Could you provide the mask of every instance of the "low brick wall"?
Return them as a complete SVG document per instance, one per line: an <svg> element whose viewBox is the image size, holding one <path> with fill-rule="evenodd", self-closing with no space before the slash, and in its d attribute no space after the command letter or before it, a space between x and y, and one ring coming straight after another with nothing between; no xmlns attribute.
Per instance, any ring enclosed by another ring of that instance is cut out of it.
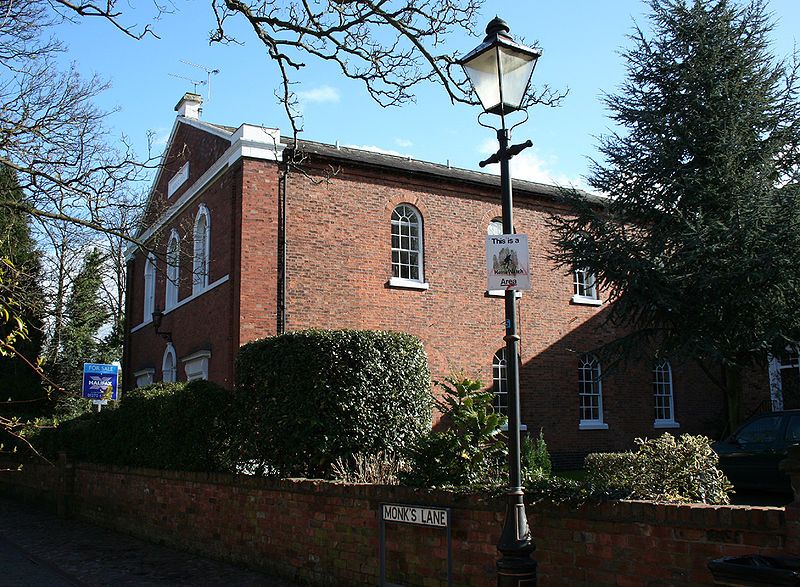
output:
<svg viewBox="0 0 800 587"><path fill-rule="evenodd" d="M30 464L20 472L0 472L0 492L60 506L79 518L158 542L222 559L246 564L317 585L375 585L378 580L379 504L385 502L452 507L452 544L455 586L495 586L496 543L504 517L504 499L480 495L458 496L450 493L389 486L352 485L308 480L272 480L229 475L170 472L79 464L72 468L63 463L57 468ZM787 521L785 508L654 504L647 502L609 502L580 508L537 504L527 507L535 543L539 585L706 585L714 582L705 565L711 558L740 554L786 554L786 545L797 541L786 534L798 525ZM387 523L387 576L390 581L427 587L446 584L446 533L442 530Z"/></svg>

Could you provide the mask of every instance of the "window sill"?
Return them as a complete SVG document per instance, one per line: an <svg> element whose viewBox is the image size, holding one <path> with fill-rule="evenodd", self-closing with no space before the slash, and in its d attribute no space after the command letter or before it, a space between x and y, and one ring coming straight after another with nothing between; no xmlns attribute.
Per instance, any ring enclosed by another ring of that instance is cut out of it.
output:
<svg viewBox="0 0 800 587"><path fill-rule="evenodd" d="M680 428L680 424L676 421L660 420L656 420L653 425L654 429L675 429Z"/></svg>
<svg viewBox="0 0 800 587"><path fill-rule="evenodd" d="M505 298L505 294L506 290L486 290L486 297L490 297ZM518 299L522 297L522 291L516 291L514 296Z"/></svg>
<svg viewBox="0 0 800 587"><path fill-rule="evenodd" d="M429 283L425 282L417 281L394 277L391 277L388 282L388 286L392 288L403 288L407 289L428 290L429 288Z"/></svg>
<svg viewBox="0 0 800 587"><path fill-rule="evenodd" d="M527 431L528 429L527 425L523 424L519 424L519 429L522 433L523 432ZM510 429L507 422L500 428L502 432L506 432Z"/></svg>
<svg viewBox="0 0 800 587"><path fill-rule="evenodd" d="M579 423L579 430L605 430L609 428L608 424L603 422L591 421L583 421Z"/></svg>
<svg viewBox="0 0 800 587"><path fill-rule="evenodd" d="M578 295L573 295L571 299L572 304L580 305L599 306L603 304L602 300Z"/></svg>

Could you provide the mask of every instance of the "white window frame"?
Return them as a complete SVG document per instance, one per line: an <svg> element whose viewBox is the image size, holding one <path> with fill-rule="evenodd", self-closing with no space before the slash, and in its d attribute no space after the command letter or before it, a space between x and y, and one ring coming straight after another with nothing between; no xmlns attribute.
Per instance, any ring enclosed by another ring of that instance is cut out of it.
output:
<svg viewBox="0 0 800 587"><path fill-rule="evenodd" d="M579 396L579 429L608 429L608 424L604 423L602 388L602 378L600 361L593 355L587 354L580 357L578 372ZM593 417L592 412L597 413ZM592 417L585 417L587 414Z"/></svg>
<svg viewBox="0 0 800 587"><path fill-rule="evenodd" d="M501 414L508 415L508 389L507 372L506 349L504 346L496 352L493 357L492 365L493 391L494 395L493 406L496 412Z"/></svg>
<svg viewBox="0 0 800 587"><path fill-rule="evenodd" d="M673 381L671 365L666 358L654 364L653 373L654 414L655 412L654 428L678 428L679 424L675 419Z"/></svg>
<svg viewBox="0 0 800 587"><path fill-rule="evenodd" d="M172 230L167 246L166 259L167 263L165 293L165 311L169 310L177 306L179 299L180 256L180 239L176 230Z"/></svg>
<svg viewBox="0 0 800 587"><path fill-rule="evenodd" d="M134 376L137 388L143 387L153 383L155 370L154 368L145 368L134 372Z"/></svg>
<svg viewBox="0 0 800 587"><path fill-rule="evenodd" d="M144 288L143 311L143 322L146 323L152 321L152 314L155 309L156 273L156 259L154 253L149 253L146 258L144 269Z"/></svg>
<svg viewBox="0 0 800 587"><path fill-rule="evenodd" d="M209 211L205 204L201 204L194 223L193 240L193 267L192 291L193 295L199 294L207 288L209 283L210 253L211 219ZM203 221L204 225L200 223Z"/></svg>
<svg viewBox="0 0 800 587"><path fill-rule="evenodd" d="M209 362L211 355L211 351L207 350L201 350L180 359L184 364L184 368L187 382L200 379L208 380L208 372Z"/></svg>
<svg viewBox="0 0 800 587"><path fill-rule="evenodd" d="M425 280L424 267L424 224L422 215L416 207L408 203L401 203L393 208L391 222L392 276L389 281L389 286L403 287L417 289L428 289L429 285ZM400 263L403 255L411 256L416 254L416 263ZM412 248L411 244L404 246L405 242L416 238L416 248ZM411 235L412 229L416 229L417 235ZM416 221L411 220L411 215L416 216ZM411 277L416 271L417 277ZM409 276L402 276L405 272Z"/></svg>
<svg viewBox="0 0 800 587"><path fill-rule="evenodd" d="M187 161L173 177L168 181L168 198L172 196L188 179L189 175L189 162Z"/></svg>
<svg viewBox="0 0 800 587"><path fill-rule="evenodd" d="M575 304L588 305L601 305L601 301L599 298L595 276L588 269L573 269L573 292L572 301Z"/></svg>
<svg viewBox="0 0 800 587"><path fill-rule="evenodd" d="M162 361L162 382L176 382L177 368L177 359L174 347L171 342L166 345Z"/></svg>

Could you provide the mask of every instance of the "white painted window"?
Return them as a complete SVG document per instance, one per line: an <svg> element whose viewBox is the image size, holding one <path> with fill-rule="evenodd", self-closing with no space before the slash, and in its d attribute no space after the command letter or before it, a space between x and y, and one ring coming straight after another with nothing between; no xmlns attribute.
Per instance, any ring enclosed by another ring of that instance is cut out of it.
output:
<svg viewBox="0 0 800 587"><path fill-rule="evenodd" d="M162 365L162 380L165 382L176 382L176 364L177 364L175 351L172 343L168 343L163 356Z"/></svg>
<svg viewBox="0 0 800 587"><path fill-rule="evenodd" d="M179 269L180 255L180 240L177 231L173 230L168 241L166 258L167 262L166 282L165 303L165 309L169 310L177 305L179 296L179 277L180 273Z"/></svg>
<svg viewBox="0 0 800 587"><path fill-rule="evenodd" d="M581 357L579 363L579 396L580 428L585 429L609 427L603 421L602 385L600 363L595 356L587 354Z"/></svg>
<svg viewBox="0 0 800 587"><path fill-rule="evenodd" d="M194 231L193 262L193 295L202 292L209 284L210 226L210 215L206 206L202 203L195 220Z"/></svg>
<svg viewBox="0 0 800 587"><path fill-rule="evenodd" d="M589 271L585 269L576 269L573 273L574 294L572 298L573 303L579 304L600 305L595 276Z"/></svg>
<svg viewBox="0 0 800 587"><path fill-rule="evenodd" d="M153 379L155 370L152 368L146 368L134 372L134 375L136 383L136 387L143 387L153 383Z"/></svg>
<svg viewBox="0 0 800 587"><path fill-rule="evenodd" d="M211 352L208 350L202 350L183 358L184 367L187 381L191 381L199 379L208 380L208 369Z"/></svg>
<svg viewBox="0 0 800 587"><path fill-rule="evenodd" d="M655 407L655 418L654 427L658 428L669 427L678 427L674 417L674 403L671 366L668 360L664 359L657 363L653 370L653 387Z"/></svg>
<svg viewBox="0 0 800 587"><path fill-rule="evenodd" d="M501 348L494 355L492 364L493 376L494 407L496 411L502 414L508 414L508 392L507 371L506 348Z"/></svg>
<svg viewBox="0 0 800 587"><path fill-rule="evenodd" d="M151 253L146 258L144 270L144 290L143 313L143 323L152 320L152 316L155 306L156 268L156 257Z"/></svg>
<svg viewBox="0 0 800 587"><path fill-rule="evenodd" d="M423 259L423 229L421 215L411 204L400 204L393 211L391 221L392 267L392 278L389 285L410 285L424 283Z"/></svg>
<svg viewBox="0 0 800 587"><path fill-rule="evenodd" d="M189 174L189 162L186 162L176 174L172 177L168 183L168 197L170 197L188 180Z"/></svg>

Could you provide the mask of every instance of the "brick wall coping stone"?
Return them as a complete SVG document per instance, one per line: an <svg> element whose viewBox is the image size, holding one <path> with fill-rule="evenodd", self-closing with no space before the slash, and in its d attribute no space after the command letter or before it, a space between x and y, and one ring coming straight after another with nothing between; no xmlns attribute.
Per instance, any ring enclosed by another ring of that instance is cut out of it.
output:
<svg viewBox="0 0 800 587"><path fill-rule="evenodd" d="M503 495L494 495L488 492L462 493L441 489L425 489L394 485L357 484L318 479L261 477L237 474L175 471L85 463L76 463L75 468L89 471L181 481L198 484L210 484L271 491L281 491L361 499L377 502L400 502L414 504L428 504L442 507L465 508L486 511L505 511L505 499ZM540 512L597 521L637 522L655 524L721 528L738 527L755 521L761 529L779 529L785 525L785 508L769 506L682 504L637 500L616 500L580 504L540 502L530 500L527 505Z"/></svg>

